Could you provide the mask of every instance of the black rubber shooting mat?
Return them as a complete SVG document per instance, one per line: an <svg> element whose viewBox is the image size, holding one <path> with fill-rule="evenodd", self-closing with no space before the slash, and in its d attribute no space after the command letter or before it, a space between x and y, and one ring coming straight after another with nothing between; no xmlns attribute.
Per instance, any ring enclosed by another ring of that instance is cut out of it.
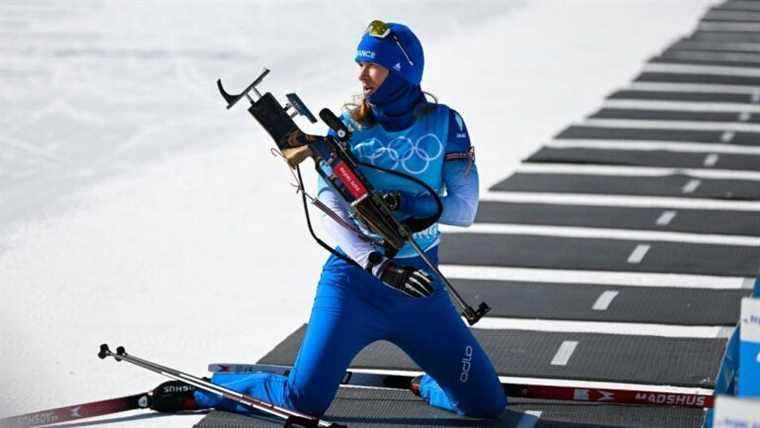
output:
<svg viewBox="0 0 760 428"><path fill-rule="evenodd" d="M439 256L441 264L481 266L610 271L650 272L755 277L760 263L760 247L702 244L685 244L674 242L638 241L611 239L572 238L528 235L504 234L460 233L443 235ZM641 245L649 245L648 249L640 262L634 263L627 262L639 249Z"/></svg>
<svg viewBox="0 0 760 428"><path fill-rule="evenodd" d="M654 72L643 72L633 80L640 82L680 83L699 84L715 84L726 85L749 86L760 86L760 77L741 76L731 75L699 74L676 73Z"/></svg>
<svg viewBox="0 0 760 428"><path fill-rule="evenodd" d="M760 55L756 54L748 53L718 52L713 51L707 52L684 50L669 50L658 56L654 57L649 60L650 63L697 65L701 65L706 66L710 65L726 67L760 68Z"/></svg>
<svg viewBox="0 0 760 428"><path fill-rule="evenodd" d="M760 22L760 10L755 11L747 10L738 10L726 9L719 7L710 9L703 17L701 21L712 22Z"/></svg>
<svg viewBox="0 0 760 428"><path fill-rule="evenodd" d="M728 1L718 5L718 8L722 10L731 10L756 11L760 11L760 4L755 1L749 0L751 1Z"/></svg>
<svg viewBox="0 0 760 428"><path fill-rule="evenodd" d="M736 290L617 286L613 285L571 284L461 279L452 279L454 284L468 302L486 301L492 309L488 317L507 317L514 318L647 323L689 325L717 325L734 326L738 321L741 298L751 295L750 289ZM618 292L606 310L594 310L594 305L601 295L609 291Z"/></svg>
<svg viewBox="0 0 760 428"><path fill-rule="evenodd" d="M633 406L623 409L619 406L578 403L565 403L547 400L512 399L508 408L499 419L493 421L465 418L429 406L410 392L401 390L345 388L340 389L330 408L326 412L325 419L331 422L343 423L350 428L361 427L492 427L515 428L524 427L549 428L578 428L633 427L693 428L701 427L704 418L703 411L697 409ZM248 417L230 413L214 411L194 426L200 428L281 428L283 424L257 417ZM536 421L534 416L526 415L526 411L541 411L541 417Z"/></svg>
<svg viewBox="0 0 760 428"><path fill-rule="evenodd" d="M729 67L760 67L760 50L757 49L758 43L713 41L705 40L685 39L674 43L667 49L649 62L668 62L668 60L678 60L710 63L711 61L716 65L721 65Z"/></svg>
<svg viewBox="0 0 760 428"><path fill-rule="evenodd" d="M748 114L745 119L739 120L740 112L698 112L665 110L625 109L623 108L603 108L588 117L593 118L618 119L652 120L671 121L715 122L722 122L731 123L735 122L754 123L760 123L760 113Z"/></svg>
<svg viewBox="0 0 760 428"><path fill-rule="evenodd" d="M627 89L614 92L606 98L611 99L655 100L662 101L706 102L717 103L744 103L749 104L753 103L751 94L695 92L657 91L634 90Z"/></svg>
<svg viewBox="0 0 760 428"><path fill-rule="evenodd" d="M570 147L543 147L528 158L525 162L592 164L636 166L679 168L707 168L729 170L751 170L760 171L760 154L756 155L727 153L693 152L680 152L661 150L624 150Z"/></svg>
<svg viewBox="0 0 760 428"><path fill-rule="evenodd" d="M635 207L618 207L501 202L491 201L481 201L475 221L479 223L500 223L561 226L643 230L734 235L760 236L760 211L697 210L693 209L679 209ZM667 217L667 224L663 224L663 216Z"/></svg>
<svg viewBox="0 0 760 428"><path fill-rule="evenodd" d="M490 190L503 191L600 194L634 195L737 200L760 200L760 181L752 180L718 179L696 178L686 175L678 174L662 176L617 176L574 174L517 173L495 185ZM694 180L699 180L698 186L689 192L685 191Z"/></svg>
<svg viewBox="0 0 760 428"><path fill-rule="evenodd" d="M586 139L629 140L633 142L637 140L654 140L699 143L708 143L725 144L723 137L725 133L719 130L693 130L671 129L633 128L588 126L582 125L572 125L561 132L554 138L563 139ZM731 144L754 146L760 146L760 133L744 132L735 132L730 140Z"/></svg>
<svg viewBox="0 0 760 428"><path fill-rule="evenodd" d="M473 332L491 359L497 372L503 376L576 379L661 385L691 386L712 388L725 347L726 339L681 338L583 333L565 333L512 330L488 330L473 328ZM403 370L421 370L404 352L390 342L380 341L371 344L358 354L351 363L351 368ZM306 330L305 324L279 344L258 362L265 364L292 365ZM569 340L579 342L566 365L550 365L562 343Z"/></svg>
<svg viewBox="0 0 760 428"><path fill-rule="evenodd" d="M724 31L697 31L691 34L690 39L702 41L713 41L736 42L756 43L760 43L760 33L756 32L725 31Z"/></svg>
<svg viewBox="0 0 760 428"><path fill-rule="evenodd" d="M717 41L700 40L693 38L686 37L679 40L672 44L668 49L701 51L704 52L712 51L725 52L748 52L746 53L756 52L760 53L760 49L758 49L758 44L749 43L745 42Z"/></svg>
<svg viewBox="0 0 760 428"><path fill-rule="evenodd" d="M720 60L716 54L743 54L735 57L727 56L725 60L730 61L736 61L757 62L752 59L758 55L760 51L754 48L758 43L736 42L710 41L686 39L674 43L660 54L667 57L666 53L689 52L696 55L704 55L704 59Z"/></svg>
<svg viewBox="0 0 760 428"><path fill-rule="evenodd" d="M729 67L749 67L760 68L760 52L741 52L725 50L705 50L675 49L668 49L656 58L664 60L669 59L673 59L689 61L690 60L702 62L713 62L717 65ZM663 62L661 61L651 61L654 62Z"/></svg>

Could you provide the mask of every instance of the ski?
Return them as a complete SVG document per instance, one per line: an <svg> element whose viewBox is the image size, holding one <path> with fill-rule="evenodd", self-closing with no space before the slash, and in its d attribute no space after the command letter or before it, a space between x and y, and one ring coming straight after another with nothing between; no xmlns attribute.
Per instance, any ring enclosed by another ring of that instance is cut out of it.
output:
<svg viewBox="0 0 760 428"><path fill-rule="evenodd" d="M677 407L702 408L712 408L714 403L714 397L710 395L691 393L675 393L656 391L577 387L567 386L502 383L505 393L509 397L618 404L635 405L653 405ZM348 370L341 381L341 385L348 385L400 389L409 389L414 375L406 375L371 373ZM215 373L247 373L264 372L287 375L291 368L290 366L261 364L231 364L218 363L207 366L209 371Z"/></svg>
<svg viewBox="0 0 760 428"><path fill-rule="evenodd" d="M204 391L211 393L236 402L255 410L262 412L270 416L274 416L282 419L285 427L298 426L313 428L322 427L345 428L345 425L324 421L318 417L269 403L256 398L213 383L206 379L194 376L185 372L149 361L127 353L123 346L119 346L114 354L106 344L101 344L98 354L99 359L111 357L118 361L123 361L164 376L171 379L180 381Z"/></svg>
<svg viewBox="0 0 760 428"><path fill-rule="evenodd" d="M39 411L11 417L0 419L0 427L5 428L14 428L29 427L59 423L105 415L132 410L149 408L150 404L150 393L141 393L128 396L92 402L73 405L65 407Z"/></svg>

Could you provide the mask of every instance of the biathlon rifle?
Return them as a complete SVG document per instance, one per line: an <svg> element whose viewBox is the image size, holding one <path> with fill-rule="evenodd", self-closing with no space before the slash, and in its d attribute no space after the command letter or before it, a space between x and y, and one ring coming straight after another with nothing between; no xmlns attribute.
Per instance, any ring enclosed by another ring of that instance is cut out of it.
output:
<svg viewBox="0 0 760 428"><path fill-rule="evenodd" d="M347 148L352 132L333 112L324 107L318 115L328 127L334 131L334 135L318 136L304 133L292 119L300 114L314 124L318 121L295 93L286 94L288 102L284 108L269 91L261 95L257 87L270 71L266 68L247 88L237 95L230 94L223 87L221 79L217 79L217 86L229 109L245 97L250 103L248 111L271 136L290 167L298 171L299 183L301 187L299 164L308 158L312 157L317 172L345 201L368 230L381 238L380 244L386 249L386 255L393 257L407 242L445 285L454 301L469 324L473 325L489 311L490 307L483 301L476 310L466 303L453 286L429 259L413 238L413 233L427 228L438 220L442 207L439 197L432 188L417 178L392 170L361 162ZM438 205L438 214L429 218L400 221L393 216L381 193L377 191L359 170L359 165L404 177L426 188L434 197Z"/></svg>

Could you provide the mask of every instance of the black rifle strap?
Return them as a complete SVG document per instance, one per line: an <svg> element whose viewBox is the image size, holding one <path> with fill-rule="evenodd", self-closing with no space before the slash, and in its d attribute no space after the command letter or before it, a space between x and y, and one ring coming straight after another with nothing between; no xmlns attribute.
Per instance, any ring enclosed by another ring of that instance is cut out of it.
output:
<svg viewBox="0 0 760 428"><path fill-rule="evenodd" d="M330 246L318 237L313 229L308 208L308 204L306 199L300 167L296 166L296 170L301 193L304 210L308 229L311 235L317 243L332 254L350 264L357 265L360 269L364 268L360 266L354 260L339 252Z"/></svg>

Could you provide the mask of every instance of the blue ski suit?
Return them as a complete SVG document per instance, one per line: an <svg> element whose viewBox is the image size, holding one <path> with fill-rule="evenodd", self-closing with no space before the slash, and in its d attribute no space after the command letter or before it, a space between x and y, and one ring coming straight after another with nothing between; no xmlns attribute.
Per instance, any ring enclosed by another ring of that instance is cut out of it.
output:
<svg viewBox="0 0 760 428"><path fill-rule="evenodd" d="M420 385L421 396L431 405L472 417L498 417L506 407L506 398L491 362L455 309L442 283L436 279L434 283L435 292L427 298L412 298L388 286L359 266L332 255L324 264L306 333L292 370L287 377L268 373L248 374L216 374L211 381L271 403L315 415L321 415L327 410L337 391L343 375L354 357L373 341L386 340L398 346L425 372ZM474 216L474 207L462 208L462 193L473 192L476 202L478 182L468 134L462 118L453 110L441 104L430 104L432 109L406 129L389 131L379 124L363 128L344 114L343 121L354 130L349 146L359 160L414 175L423 180L444 196L444 211L440 221L451 224L470 225ZM384 191L402 191L404 215L429 216L435 209L434 199L415 183L369 169L362 169L375 188ZM337 226L335 234L341 251L362 265L367 261L360 248L371 244L351 237L352 233ZM415 239L436 265L439 236L437 224L415 235ZM204 392L195 392L199 407L214 407L242 413L251 412L245 407ZM394 259L397 264L429 269L410 248L403 248ZM338 210L343 209L325 183L319 185L320 200L325 197L328 205ZM344 208L341 215L351 221L351 217Z"/></svg>

